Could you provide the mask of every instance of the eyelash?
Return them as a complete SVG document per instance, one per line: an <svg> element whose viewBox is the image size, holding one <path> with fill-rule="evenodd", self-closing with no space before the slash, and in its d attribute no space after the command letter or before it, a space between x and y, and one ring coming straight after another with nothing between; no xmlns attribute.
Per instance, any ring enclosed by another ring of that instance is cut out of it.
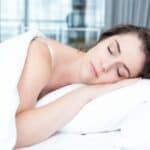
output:
<svg viewBox="0 0 150 150"><path fill-rule="evenodd" d="M109 46L107 46L107 49L110 54L113 55L113 54Z"/></svg>
<svg viewBox="0 0 150 150"><path fill-rule="evenodd" d="M116 71L118 77L120 78L124 77L120 74L119 69L120 68L117 68ZM113 55L113 53L110 48L111 47L107 46L107 51L108 49L109 54Z"/></svg>
<svg viewBox="0 0 150 150"><path fill-rule="evenodd" d="M117 68L116 71L119 78L121 78L122 77L120 73L119 72L119 68Z"/></svg>

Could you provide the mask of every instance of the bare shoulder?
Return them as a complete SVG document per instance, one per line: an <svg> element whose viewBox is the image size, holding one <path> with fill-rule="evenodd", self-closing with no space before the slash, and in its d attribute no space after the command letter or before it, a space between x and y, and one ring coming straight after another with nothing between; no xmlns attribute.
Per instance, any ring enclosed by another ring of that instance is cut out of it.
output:
<svg viewBox="0 0 150 150"><path fill-rule="evenodd" d="M75 48L64 44L55 40L48 38L43 39L43 41L48 45L52 46L53 49L64 50L68 52L73 51L73 52L79 50Z"/></svg>
<svg viewBox="0 0 150 150"><path fill-rule="evenodd" d="M42 42L39 41L39 40L35 40L31 42L29 47L23 69L17 86L20 98L20 105L17 112L19 112L32 108L35 104L40 93L44 87L45 87L49 80L51 75L51 58L47 45Z"/></svg>

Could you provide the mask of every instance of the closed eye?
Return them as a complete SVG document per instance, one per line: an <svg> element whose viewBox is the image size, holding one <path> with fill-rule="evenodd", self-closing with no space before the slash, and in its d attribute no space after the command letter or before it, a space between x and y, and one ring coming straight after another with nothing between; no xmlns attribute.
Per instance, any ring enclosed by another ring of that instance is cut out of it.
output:
<svg viewBox="0 0 150 150"><path fill-rule="evenodd" d="M113 55L113 53L110 48L111 47L107 46L107 49L110 54Z"/></svg>
<svg viewBox="0 0 150 150"><path fill-rule="evenodd" d="M126 70L126 68L125 70L123 66L123 68L121 67L122 68L118 67L116 69L117 76L120 78L129 78L128 74Z"/></svg>
<svg viewBox="0 0 150 150"><path fill-rule="evenodd" d="M119 71L119 68L117 66L116 73L117 71L117 75L120 79L122 76Z"/></svg>

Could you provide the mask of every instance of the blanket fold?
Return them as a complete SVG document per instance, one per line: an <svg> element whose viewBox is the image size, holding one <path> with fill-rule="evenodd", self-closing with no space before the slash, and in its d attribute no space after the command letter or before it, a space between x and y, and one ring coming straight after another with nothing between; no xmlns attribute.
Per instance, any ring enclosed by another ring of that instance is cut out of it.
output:
<svg viewBox="0 0 150 150"><path fill-rule="evenodd" d="M12 150L15 145L16 140L17 138L15 117L17 108L19 104L19 96L17 88L17 84L23 68L29 44L34 37L40 36L44 37L44 36L41 32L34 30L25 33L14 38L7 40L0 44L0 68L1 72L0 79L0 126L0 149L5 150Z"/></svg>

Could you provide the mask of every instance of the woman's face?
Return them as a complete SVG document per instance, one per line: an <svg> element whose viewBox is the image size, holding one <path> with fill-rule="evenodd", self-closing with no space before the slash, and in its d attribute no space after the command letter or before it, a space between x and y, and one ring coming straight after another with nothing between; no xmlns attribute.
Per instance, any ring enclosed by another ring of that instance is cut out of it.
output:
<svg viewBox="0 0 150 150"><path fill-rule="evenodd" d="M134 34L125 34L123 35L116 35L108 38L100 42L94 47L87 52L82 59L80 76L83 83L90 84L106 83L110 83L118 81L126 78L130 78L137 77L142 70L145 60L145 55L142 49L142 44L138 37Z"/></svg>

